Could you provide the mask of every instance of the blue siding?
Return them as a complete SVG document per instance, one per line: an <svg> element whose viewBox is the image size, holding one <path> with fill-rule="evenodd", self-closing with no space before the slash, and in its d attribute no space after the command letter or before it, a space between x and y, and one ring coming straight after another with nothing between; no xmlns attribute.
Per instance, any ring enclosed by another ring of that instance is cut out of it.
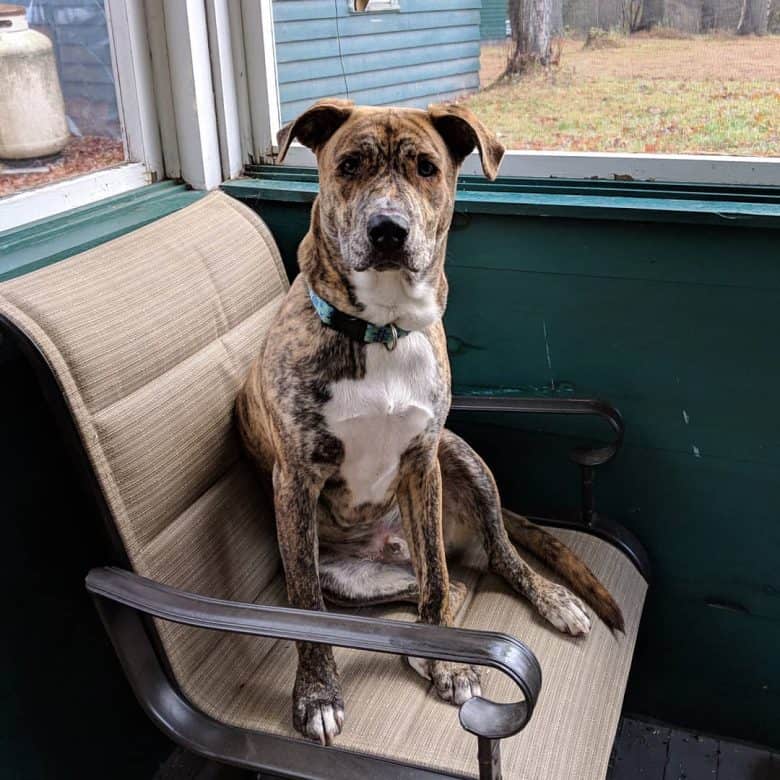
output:
<svg viewBox="0 0 780 780"><path fill-rule="evenodd" d="M481 0L400 0L401 11L384 13L352 13L350 0L274 0L275 35L282 119L287 122L317 99L324 97L348 97L358 103L424 106L431 102L450 99L479 87L479 53Z"/></svg>
<svg viewBox="0 0 780 780"><path fill-rule="evenodd" d="M508 17L508 4L507 0L482 0L481 22L480 27L481 36L483 40L494 40L506 38L506 21Z"/></svg>

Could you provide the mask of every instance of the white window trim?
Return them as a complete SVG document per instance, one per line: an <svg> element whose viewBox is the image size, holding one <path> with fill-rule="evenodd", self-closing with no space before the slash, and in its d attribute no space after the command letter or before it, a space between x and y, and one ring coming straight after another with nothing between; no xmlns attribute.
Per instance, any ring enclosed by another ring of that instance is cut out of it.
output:
<svg viewBox="0 0 780 780"><path fill-rule="evenodd" d="M68 210L91 204L108 197L118 195L135 189L149 183L149 173L144 163L130 163L98 171L91 174L61 181L35 189L25 190L13 195L0 199L0 231L16 228L33 221L58 214Z"/></svg>
<svg viewBox="0 0 780 780"><path fill-rule="evenodd" d="M743 157L703 155L669 155L520 151L508 151L503 159L499 175L514 177L654 181L672 183L774 186L780 186L780 158ZM309 149L295 142L290 148L282 166L307 167L316 166L316 158ZM483 175L479 156L475 151L465 160L461 173L466 174Z"/></svg>
<svg viewBox="0 0 780 780"><path fill-rule="evenodd" d="M772 158L702 155L590 153L555 151L508 151L502 163L499 175L519 177L653 181L672 183L704 184L780 186L780 158ZM479 156L474 152L465 162L462 170L463 174L482 174Z"/></svg>
<svg viewBox="0 0 780 780"><path fill-rule="evenodd" d="M253 158L255 162L267 161L276 149L276 138L281 125L281 114L277 71L274 30L272 0L241 0L241 6L244 35L244 48L248 77L248 93L252 132Z"/></svg>
<svg viewBox="0 0 780 780"><path fill-rule="evenodd" d="M164 170L159 124L154 92L152 64L147 37L147 28L143 0L105 0L105 9L111 47L118 108L122 125L128 161L145 163L152 179L163 178Z"/></svg>
<svg viewBox="0 0 780 780"><path fill-rule="evenodd" d="M0 199L0 230L14 228L45 217L54 215L141 187L164 176L162 153L152 77L151 61L147 42L143 0L106 0L106 14L111 48L118 107L123 133L127 163L13 194Z"/></svg>

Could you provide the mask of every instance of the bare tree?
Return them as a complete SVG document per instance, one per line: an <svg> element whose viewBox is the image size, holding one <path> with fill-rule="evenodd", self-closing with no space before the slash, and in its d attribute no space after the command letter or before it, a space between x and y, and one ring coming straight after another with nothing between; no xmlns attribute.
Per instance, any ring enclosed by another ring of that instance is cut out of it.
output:
<svg viewBox="0 0 780 780"><path fill-rule="evenodd" d="M509 0L508 7L513 43L506 69L505 75L521 74L534 65L546 66L550 64L552 51L552 34L553 0Z"/></svg>
<svg viewBox="0 0 780 780"><path fill-rule="evenodd" d="M752 17L752 3L748 0L742 0L740 16L737 26L737 34L742 35L746 35L752 33L754 27Z"/></svg>
<svg viewBox="0 0 780 780"><path fill-rule="evenodd" d="M633 33L639 30L642 24L644 12L644 0L623 0L621 8L622 14L622 25L624 33Z"/></svg>
<svg viewBox="0 0 780 780"><path fill-rule="evenodd" d="M751 34L764 35L767 31L770 8L770 3L765 0L742 0L739 19L736 30L738 35L747 35Z"/></svg>

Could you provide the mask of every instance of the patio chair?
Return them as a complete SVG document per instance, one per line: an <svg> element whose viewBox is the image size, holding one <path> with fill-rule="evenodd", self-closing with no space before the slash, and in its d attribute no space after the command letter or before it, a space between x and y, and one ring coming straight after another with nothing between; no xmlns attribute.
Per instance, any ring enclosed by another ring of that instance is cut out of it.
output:
<svg viewBox="0 0 780 780"><path fill-rule="evenodd" d="M647 587L636 545L610 543L616 531L593 521L554 532L582 556L615 596L625 614L626 634L613 636L597 618L586 640L562 636L537 617L528 604L492 576L459 569L471 592L453 628L417 625L412 605L323 613L287 608L272 512L254 474L242 456L232 422L233 400L288 285L277 247L265 224L249 208L221 193L213 193L176 213L88 251L0 285L0 327L19 344L38 371L116 547L114 566L90 571L86 581L131 687L150 718L178 745L226 764L292 778L499 778L502 768L505 778L592 780L604 777L619 717ZM336 746L324 748L299 738L291 724L291 699L297 654L291 639L335 644L348 714ZM484 699L473 699L458 709L439 700L401 659L401 654L462 661L494 668L484 676ZM605 414L619 429L617 414L590 401L539 402L505 399L498 406L523 410ZM583 474L614 453L601 448L583 456ZM489 400L457 400L458 408L495 409Z"/></svg>

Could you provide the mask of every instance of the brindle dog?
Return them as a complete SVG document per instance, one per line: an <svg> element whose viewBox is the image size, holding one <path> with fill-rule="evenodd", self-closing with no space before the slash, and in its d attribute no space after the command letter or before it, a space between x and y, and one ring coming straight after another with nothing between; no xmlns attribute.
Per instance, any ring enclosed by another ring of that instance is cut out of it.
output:
<svg viewBox="0 0 780 780"><path fill-rule="evenodd" d="M487 178L494 179L505 149L474 115L459 105L434 105L429 110L357 107L348 101L320 101L279 132L280 159L294 138L317 153L321 190L313 205L310 227L298 250L300 272L279 310L237 402L237 416L243 443L260 470L272 478L278 537L290 603L296 607L324 610L324 599L345 606L404 600L418 603L419 621L449 626L466 590L449 579L446 557L479 548L483 565L500 575L558 629L575 635L587 634L591 624L581 600L536 572L519 555L515 544L528 549L557 570L611 628L622 628L621 610L587 567L551 535L502 509L492 473L470 446L444 427L450 403L450 374L442 317L448 297L444 261L459 166L476 146ZM299 642L299 662L293 696L293 724L304 736L330 744L343 727L344 709L338 674L330 646ZM431 680L441 698L459 704L480 693L479 674L473 667L448 662L408 659L418 673ZM322 322L310 299L310 290L342 312L380 326L391 324L409 333L389 344L360 342Z"/></svg>

